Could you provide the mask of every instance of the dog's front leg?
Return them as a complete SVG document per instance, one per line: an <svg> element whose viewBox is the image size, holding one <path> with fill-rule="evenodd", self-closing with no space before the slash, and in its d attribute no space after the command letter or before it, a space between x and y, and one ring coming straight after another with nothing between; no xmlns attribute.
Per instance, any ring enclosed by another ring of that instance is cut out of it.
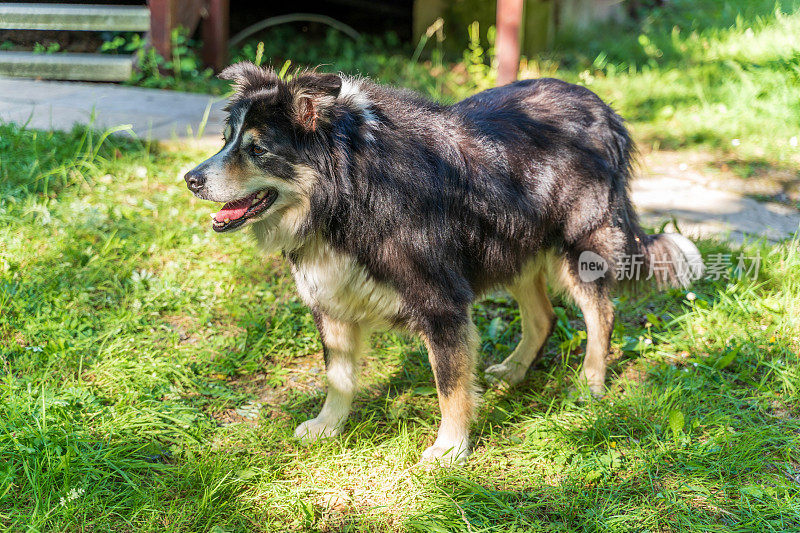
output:
<svg viewBox="0 0 800 533"><path fill-rule="evenodd" d="M308 442L321 438L335 436L341 433L343 426L347 419L356 390L358 373L358 362L362 351L366 333L361 325L354 323L339 321L318 312L314 312L315 319L322 338L327 374L328 390L326 399L319 415L299 425L295 431L295 436Z"/></svg>
<svg viewBox="0 0 800 533"><path fill-rule="evenodd" d="M422 462L438 462L445 466L464 463L470 454L469 429L474 414L476 399L474 373L478 336L470 317L466 316L454 321L450 326L444 326L440 323L423 333L435 379L442 419L436 440L433 445L425 450L422 455Z"/></svg>

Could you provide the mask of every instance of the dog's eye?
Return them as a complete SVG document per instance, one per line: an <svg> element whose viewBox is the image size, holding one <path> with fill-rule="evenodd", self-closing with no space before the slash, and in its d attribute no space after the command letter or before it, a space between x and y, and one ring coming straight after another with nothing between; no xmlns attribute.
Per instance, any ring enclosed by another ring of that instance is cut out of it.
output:
<svg viewBox="0 0 800 533"><path fill-rule="evenodd" d="M256 156L262 156L266 154L267 152L268 151L259 146L255 145L254 144L251 148L251 153Z"/></svg>

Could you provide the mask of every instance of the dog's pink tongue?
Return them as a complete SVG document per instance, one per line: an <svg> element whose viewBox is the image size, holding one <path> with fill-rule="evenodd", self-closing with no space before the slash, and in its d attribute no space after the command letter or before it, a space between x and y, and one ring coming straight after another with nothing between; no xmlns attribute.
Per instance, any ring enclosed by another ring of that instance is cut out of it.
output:
<svg viewBox="0 0 800 533"><path fill-rule="evenodd" d="M252 201L252 197L248 197L228 203L223 206L221 210L214 215L214 219L219 222L222 222L226 219L235 220L244 216Z"/></svg>

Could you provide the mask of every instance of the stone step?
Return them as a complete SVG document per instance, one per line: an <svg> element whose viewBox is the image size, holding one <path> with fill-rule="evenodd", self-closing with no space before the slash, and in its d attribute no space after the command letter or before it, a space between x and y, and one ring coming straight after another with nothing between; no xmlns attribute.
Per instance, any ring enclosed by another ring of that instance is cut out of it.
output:
<svg viewBox="0 0 800 533"><path fill-rule="evenodd" d="M126 6L79 4L0 3L0 29L55 30L104 31L127 31L144 32L150 30L150 12L146 6Z"/></svg>
<svg viewBox="0 0 800 533"><path fill-rule="evenodd" d="M54 79L67 80L124 81L131 77L133 60L132 56L121 56L94 54L61 53L49 54L36 54L29 52L0 51L0 76L13 77Z"/></svg>

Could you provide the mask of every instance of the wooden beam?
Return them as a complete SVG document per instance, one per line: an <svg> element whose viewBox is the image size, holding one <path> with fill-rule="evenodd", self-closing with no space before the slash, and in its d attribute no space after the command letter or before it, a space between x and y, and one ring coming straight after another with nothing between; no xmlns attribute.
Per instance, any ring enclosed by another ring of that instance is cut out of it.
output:
<svg viewBox="0 0 800 533"><path fill-rule="evenodd" d="M49 54L37 54L30 52L8 51L0 51L0 76L72 80L108 81L124 81L130 78L132 70L132 57L127 55L122 56L114 55L65 53Z"/></svg>
<svg viewBox="0 0 800 533"><path fill-rule="evenodd" d="M523 0L497 0L497 22L496 51L498 62L498 70L497 85L504 85L516 81L518 72L520 56L520 33L523 11Z"/></svg>
<svg viewBox="0 0 800 533"><path fill-rule="evenodd" d="M148 10L143 6L120 6L18 3L19 4L0 3L0 29L47 30L96 31L116 30L121 31L147 31L150 26Z"/></svg>

